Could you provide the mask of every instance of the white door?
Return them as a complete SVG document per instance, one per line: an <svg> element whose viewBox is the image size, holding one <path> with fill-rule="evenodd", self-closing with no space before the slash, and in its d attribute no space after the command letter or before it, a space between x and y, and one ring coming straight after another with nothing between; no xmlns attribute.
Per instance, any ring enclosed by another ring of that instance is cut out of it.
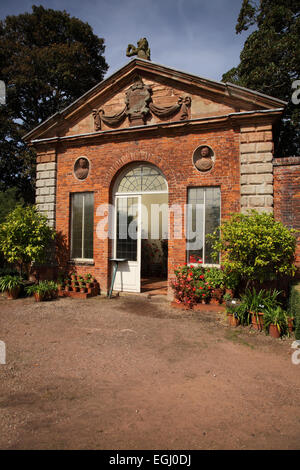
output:
<svg viewBox="0 0 300 470"><path fill-rule="evenodd" d="M137 292L141 291L140 275L141 267L141 195L134 196L115 196L115 222L114 253L114 257L120 259L127 259L123 262L119 262L114 285L114 290L120 291Z"/></svg>

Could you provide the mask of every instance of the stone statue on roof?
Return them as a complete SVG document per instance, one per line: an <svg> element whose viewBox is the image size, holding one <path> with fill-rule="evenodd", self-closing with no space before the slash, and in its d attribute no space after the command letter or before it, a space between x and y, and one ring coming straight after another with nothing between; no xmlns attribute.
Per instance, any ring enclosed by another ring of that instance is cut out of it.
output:
<svg viewBox="0 0 300 470"><path fill-rule="evenodd" d="M137 43L137 47L131 44L127 45L126 56L130 57L136 54L138 58L147 59L145 60L150 60L150 50L147 39L145 38L141 38Z"/></svg>

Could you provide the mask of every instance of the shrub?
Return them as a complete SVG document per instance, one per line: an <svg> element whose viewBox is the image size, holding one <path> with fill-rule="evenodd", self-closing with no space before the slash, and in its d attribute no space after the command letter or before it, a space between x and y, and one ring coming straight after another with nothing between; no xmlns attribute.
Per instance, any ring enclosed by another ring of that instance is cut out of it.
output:
<svg viewBox="0 0 300 470"><path fill-rule="evenodd" d="M269 334L269 328L271 324L276 326L280 335L288 334L288 319L287 314L279 305L275 308L267 309L264 314L264 329L266 334Z"/></svg>
<svg viewBox="0 0 300 470"><path fill-rule="evenodd" d="M205 271L205 278L208 283L215 289L219 288L224 289L225 287L225 277L224 273L221 269L215 268L210 268L206 270Z"/></svg>
<svg viewBox="0 0 300 470"><path fill-rule="evenodd" d="M265 313L266 312L274 310L280 305L278 298L280 292L276 290L277 289L269 291L262 289L258 291L254 288L251 291L248 287L244 293L241 297L241 303L238 308L238 314L242 324L250 324L251 320L251 313L257 314L261 312Z"/></svg>
<svg viewBox="0 0 300 470"><path fill-rule="evenodd" d="M10 291L21 286L23 283L23 281L20 275L13 275L7 274L7 275L0 277L0 291L4 292L5 291Z"/></svg>
<svg viewBox="0 0 300 470"><path fill-rule="evenodd" d="M58 289L58 288L57 284L53 281L49 281L45 280L46 281L41 281L37 284L32 285L27 287L26 290L27 294L32 295L32 294L37 293L41 296L43 300L49 300L53 298L57 297Z"/></svg>
<svg viewBox="0 0 300 470"><path fill-rule="evenodd" d="M187 306L191 308L195 304L203 300L207 300L211 295L212 288L206 280L204 274L203 268L199 267L191 267L184 265L186 266L177 267L175 270L176 280L172 283L172 287L174 291L175 298L178 302L183 303Z"/></svg>
<svg viewBox="0 0 300 470"><path fill-rule="evenodd" d="M296 284L298 285L292 285L289 300L288 311L289 315L295 318L295 336L297 340L300 340L300 283Z"/></svg>
<svg viewBox="0 0 300 470"><path fill-rule="evenodd" d="M275 220L273 214L262 213L252 210L250 214L235 214L227 221L222 224L219 229L215 231L213 235L206 235L212 242L214 256L217 260L221 251L222 255L222 264L227 275L232 275L237 276L248 282L257 280L261 282L278 278L285 276L293 276L296 269L293 263L294 259L296 243L295 230L291 230L280 222Z"/></svg>
<svg viewBox="0 0 300 470"><path fill-rule="evenodd" d="M23 207L19 204L6 218L5 222L0 225L0 246L4 256L9 263L18 263L21 273L24 268L27 272L30 262L43 262L47 254L47 249L51 241L55 236L54 230L48 226L47 219L41 214L37 210L35 206L29 206Z"/></svg>

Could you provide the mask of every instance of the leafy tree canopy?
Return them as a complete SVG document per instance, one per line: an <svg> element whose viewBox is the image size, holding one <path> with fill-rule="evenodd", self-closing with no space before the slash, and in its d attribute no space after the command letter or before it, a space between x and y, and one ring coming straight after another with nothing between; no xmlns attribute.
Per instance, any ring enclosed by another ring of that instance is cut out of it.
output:
<svg viewBox="0 0 300 470"><path fill-rule="evenodd" d="M0 224L4 222L5 219L9 212L10 212L15 208L18 203L23 203L22 199L20 200L17 196L16 194L17 192L16 188L9 188L8 190L4 192L0 192Z"/></svg>
<svg viewBox="0 0 300 470"><path fill-rule="evenodd" d="M65 107L103 79L104 74L108 68L103 55L105 48L103 39L96 36L89 25L76 18L72 17L65 11L46 9L42 6L32 6L32 13L27 13L16 16L7 16L5 20L0 22L0 40L1 44L0 55L0 79L5 81L7 91L6 106L0 106L0 190L15 185L27 201L33 199L34 171L35 154L22 140L22 136L53 114Z"/></svg>
<svg viewBox="0 0 300 470"><path fill-rule="evenodd" d="M222 80L233 83L285 100L288 104L281 123L277 130L276 143L276 156L287 156L300 154L300 105L293 104L291 100L293 92L292 85L294 81L300 79L300 0L262 0L258 1L244 0L236 25L236 34L240 33L254 26L256 29L248 36L240 56L240 64L223 75Z"/></svg>
<svg viewBox="0 0 300 470"><path fill-rule="evenodd" d="M15 209L8 214L5 220L0 226L0 248L6 260L10 263L17 263L20 267L22 272L23 266L28 271L28 265L32 262L42 262L46 259L48 246L55 237L55 232L53 228L49 227L46 217L39 213L35 206L29 205L25 207L18 205Z"/></svg>
<svg viewBox="0 0 300 470"><path fill-rule="evenodd" d="M296 244L295 230L290 229L280 222L275 220L273 214L261 213L254 210L246 214L233 214L230 219L225 221L213 235L206 235L212 241L214 256L217 261L220 252L222 252L222 263L226 274L236 274L240 279L248 281L259 281L261 282L278 278L285 276L293 276L296 270L294 263Z"/></svg>

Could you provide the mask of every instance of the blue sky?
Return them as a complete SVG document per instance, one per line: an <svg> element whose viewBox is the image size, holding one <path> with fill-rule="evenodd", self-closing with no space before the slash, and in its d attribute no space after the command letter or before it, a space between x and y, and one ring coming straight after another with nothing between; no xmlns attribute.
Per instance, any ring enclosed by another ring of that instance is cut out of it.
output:
<svg viewBox="0 0 300 470"><path fill-rule="evenodd" d="M8 15L15 15L26 12L31 12L32 3L57 10L66 10L69 14L89 23L97 35L104 38L106 46L105 57L109 67L106 77L127 63L128 59L125 54L128 43L135 44L140 37L147 37L151 51L151 60L160 64L215 80L221 80L222 74L239 63L239 56L246 38L248 34L235 35L235 25L243 0L65 0L28 1L24 0L1 0L1 20Z"/></svg>

